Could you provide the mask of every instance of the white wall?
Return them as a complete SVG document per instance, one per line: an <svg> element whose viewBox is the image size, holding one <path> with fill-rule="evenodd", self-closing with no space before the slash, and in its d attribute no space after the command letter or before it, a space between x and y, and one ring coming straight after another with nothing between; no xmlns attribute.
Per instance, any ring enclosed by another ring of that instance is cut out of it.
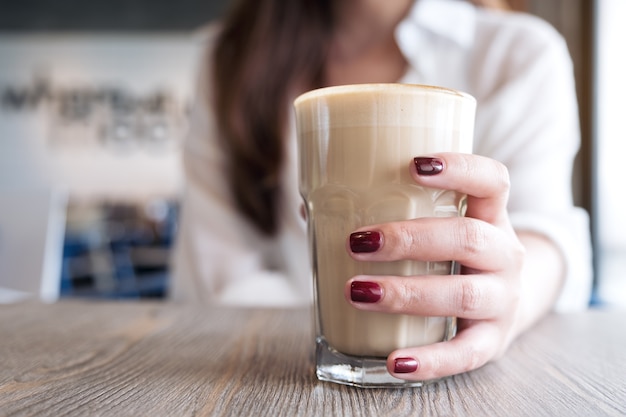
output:
<svg viewBox="0 0 626 417"><path fill-rule="evenodd" d="M596 109L597 125L597 178L598 196L597 213L600 295L606 302L626 305L626 238L626 127L626 58L624 42L626 38L626 0L598 0L597 5L597 105Z"/></svg>
<svg viewBox="0 0 626 417"><path fill-rule="evenodd" d="M179 157L179 144L186 131L186 112L192 100L195 71L201 46L200 38L191 33L97 34L83 33L58 34L0 34L0 302L39 292L42 299L53 301L58 294L65 213L67 198L85 201L121 200L128 202L175 197L180 189L182 178Z"/></svg>
<svg viewBox="0 0 626 417"><path fill-rule="evenodd" d="M138 35L70 34L40 35L0 35L0 176L0 189L50 185L65 186L70 194L82 197L97 197L106 196L135 198L141 195L169 195L176 192L181 182L177 145L186 128L185 109L192 97L193 79L199 43L191 34L144 34ZM154 100L158 94L167 97L167 112L154 112ZM115 93L125 101L125 109L111 104ZM23 101L24 93L30 94L32 101L28 105Z"/></svg>
<svg viewBox="0 0 626 417"><path fill-rule="evenodd" d="M626 2L622 0L600 0L599 4L598 45L598 65L597 69L598 101L597 113L598 131L598 172L600 197L599 220L603 246L608 248L619 247L626 249L626 217L623 212L626 207L625 167L626 143L625 115L626 85L626 55L624 43L626 39L626 26L623 21L626 17Z"/></svg>

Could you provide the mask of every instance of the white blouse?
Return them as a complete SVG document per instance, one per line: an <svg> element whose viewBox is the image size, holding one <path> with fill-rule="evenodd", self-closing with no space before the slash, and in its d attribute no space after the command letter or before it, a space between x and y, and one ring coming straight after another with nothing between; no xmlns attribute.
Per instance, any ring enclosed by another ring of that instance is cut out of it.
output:
<svg viewBox="0 0 626 417"><path fill-rule="evenodd" d="M409 70L399 82L437 85L465 91L478 99L474 152L500 161L508 167L512 186L508 208L515 229L536 231L552 239L561 250L567 264L567 277L555 309L559 311L582 309L588 305L592 280L590 239L587 213L573 206L571 191L572 165L579 146L579 125L572 64L564 40L551 26L535 17L519 13L500 12L474 7L470 3L454 0L419 0L396 30L397 43L409 64ZM280 233L272 238L263 237L248 221L239 215L227 185L223 152L218 144L216 122L208 107L211 86L207 84L207 68L205 64L200 69L197 102L192 115L190 131L183 150L186 181L174 258L170 296L175 300L255 306L288 306L309 304L312 299L312 282L306 235L306 225L300 214L301 199L297 187L296 144L293 115L287 145L287 159L282 178L284 190L280 220ZM209 28L206 51L210 53L216 29Z"/></svg>

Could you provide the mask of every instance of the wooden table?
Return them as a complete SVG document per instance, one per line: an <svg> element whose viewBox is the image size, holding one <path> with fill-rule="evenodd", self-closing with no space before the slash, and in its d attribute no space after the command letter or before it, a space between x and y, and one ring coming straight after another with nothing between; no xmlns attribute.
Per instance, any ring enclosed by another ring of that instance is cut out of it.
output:
<svg viewBox="0 0 626 417"><path fill-rule="evenodd" d="M591 311L587 313L548 317L516 342L504 358L475 371L420 388L402 389L362 389L317 381L314 375L312 323L310 312L306 310L256 310L179 306L161 303L71 302L64 301L53 305L23 304L0 306L0 416L382 416L577 416L626 416L626 312Z"/></svg>

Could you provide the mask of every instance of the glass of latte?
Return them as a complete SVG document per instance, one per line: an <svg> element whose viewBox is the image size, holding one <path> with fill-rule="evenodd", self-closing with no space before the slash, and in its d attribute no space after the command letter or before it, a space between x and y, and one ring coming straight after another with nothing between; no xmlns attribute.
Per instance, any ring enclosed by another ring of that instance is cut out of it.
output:
<svg viewBox="0 0 626 417"><path fill-rule="evenodd" d="M369 225L425 217L463 216L465 196L453 191L430 189L417 185L410 175L409 166L414 157L440 152L470 153L472 149L476 100L468 94L451 89L420 85L392 84L361 84L322 88L304 93L295 100L299 158L299 187L306 206L311 260L315 290L316 372L318 379L363 387L419 386L425 382L399 380L386 371L386 358L394 349L435 343L451 339L457 330L455 317L428 317L360 311L351 306L344 296L345 282L356 275L415 276L430 274L446 275L456 273L457 267L452 260L444 262L424 262L409 260L389 262L366 262L353 260L346 249L346 239L355 229Z"/></svg>

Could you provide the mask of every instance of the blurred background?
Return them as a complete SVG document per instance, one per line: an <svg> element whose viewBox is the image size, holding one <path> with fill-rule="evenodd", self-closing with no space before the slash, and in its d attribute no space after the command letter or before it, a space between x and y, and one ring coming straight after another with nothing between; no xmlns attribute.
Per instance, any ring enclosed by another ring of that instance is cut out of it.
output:
<svg viewBox="0 0 626 417"><path fill-rule="evenodd" d="M11 300L31 292L50 302L62 297L126 298L161 298L167 289L169 255L176 227L177 213L177 196L181 183L179 144L186 131L197 57L201 47L196 30L222 13L226 1L98 0L86 3L76 0L28 0L19 2L2 0L0 8L0 289L0 299Z"/></svg>
<svg viewBox="0 0 626 417"><path fill-rule="evenodd" d="M84 3L77 0L0 0L0 302L8 302L32 295L51 302L63 297L117 298L162 298L167 291L169 255L176 229L181 175L178 146L186 131L189 107L193 97L194 75L201 46L199 28L223 14L230 0L93 0ZM624 199L620 156L626 151L624 128L618 125L626 95L626 66L622 44L626 37L626 2L622 0L509 0L513 8L538 15L553 24L565 36L575 65L583 139L573 181L576 203L591 213L596 277L593 304L626 305L626 221L621 214Z"/></svg>

